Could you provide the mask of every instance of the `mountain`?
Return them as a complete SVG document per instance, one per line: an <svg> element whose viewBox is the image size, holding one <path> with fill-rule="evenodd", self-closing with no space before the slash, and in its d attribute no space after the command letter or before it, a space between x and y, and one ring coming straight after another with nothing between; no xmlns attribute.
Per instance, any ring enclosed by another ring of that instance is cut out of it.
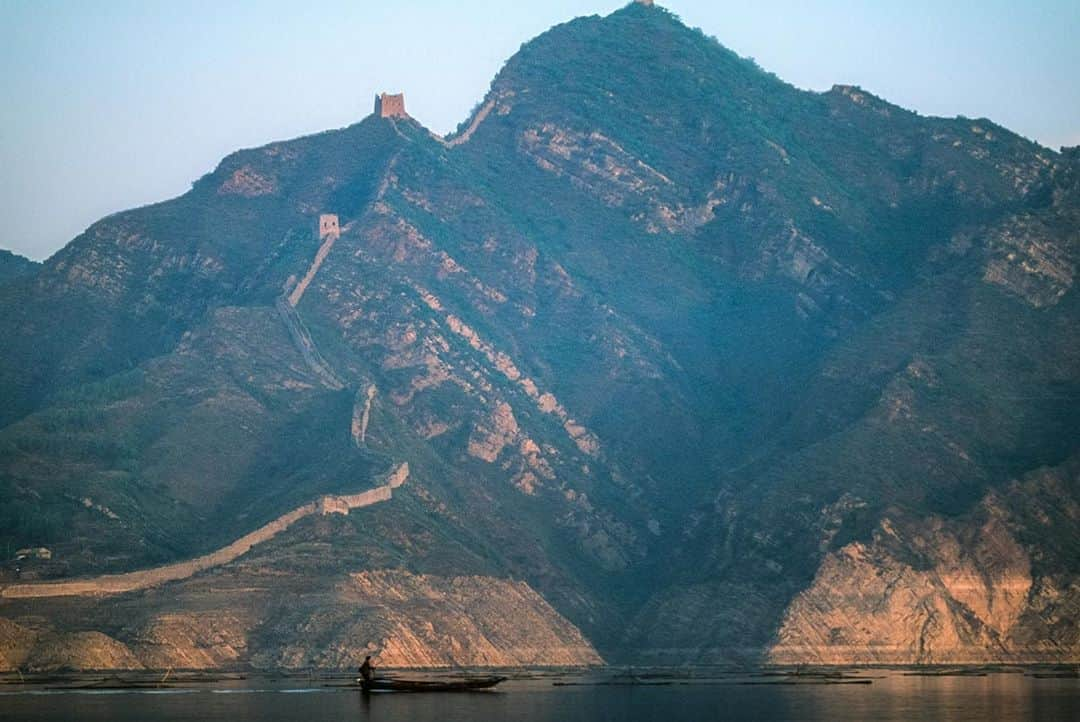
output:
<svg viewBox="0 0 1080 722"><path fill-rule="evenodd" d="M987 120L925 118L849 85L816 94L794 88L651 4L633 3L607 17L581 17L536 37L509 60L472 116L444 139L407 117L401 99L383 95L374 114L347 128L233 153L178 199L105 217L31 274L2 285L0 536L11 555L0 592L0 662L10 667L351 666L372 651L391 664L586 664L617 661L897 663L1055 661L1080 658L1080 405L1080 300L1073 285L1080 253L1080 150L1049 151Z"/></svg>
<svg viewBox="0 0 1080 722"><path fill-rule="evenodd" d="M0 285L18 277L34 273L40 266L40 264L24 257L18 255L10 251L0 249Z"/></svg>

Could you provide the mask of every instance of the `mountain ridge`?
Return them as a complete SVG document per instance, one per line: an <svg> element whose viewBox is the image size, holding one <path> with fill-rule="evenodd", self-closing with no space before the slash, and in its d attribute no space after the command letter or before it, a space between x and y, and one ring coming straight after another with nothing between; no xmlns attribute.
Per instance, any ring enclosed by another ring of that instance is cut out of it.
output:
<svg viewBox="0 0 1080 722"><path fill-rule="evenodd" d="M0 531L14 548L50 547L51 560L23 560L20 577L47 579L117 571L197 556L315 496L353 490L391 464L409 462L412 478L392 503L346 518L307 519L208 576L125 596L119 604L151 627L191 603L236 620L236 598L207 590L210 579L280 579L284 589L341 583L367 572L521 580L554 610L548 640L578 632L606 659L938 662L944 660L1076 659L1077 626L1048 620L1080 599L1068 541L1071 521L1040 516L1075 507L1075 400L1080 382L1080 351L1075 340L1078 194L1074 154L1056 154L982 120L923 118L847 85L820 94L797 90L655 8L635 3L609 16L573 20L529 42L506 64L460 135L438 139L412 119L370 117L345 128L231 153L180 198L104 218L30 276L0 287L11 313L0 321L11 343L0 358L0 386L9 400L0 431ZM874 571L895 574L949 632L932 639L876 612L858 590ZM263 618L237 626L248 662L284 659L306 622L262 605ZM58 601L50 604L44 634L102 632L130 648L142 633L98 607L86 623ZM949 574L989 575L1005 561L1030 580L1004 616L995 610L994 585L958 588ZM398 631L375 625L367 648L399 649ZM337 237L319 238L312 221L327 212L341 219ZM0 613L18 626L33 607L6 601ZM926 556L927 538L958 548L953 556ZM328 374L316 373L304 348L315 349ZM808 613L814 605L832 604L836 615Z"/></svg>

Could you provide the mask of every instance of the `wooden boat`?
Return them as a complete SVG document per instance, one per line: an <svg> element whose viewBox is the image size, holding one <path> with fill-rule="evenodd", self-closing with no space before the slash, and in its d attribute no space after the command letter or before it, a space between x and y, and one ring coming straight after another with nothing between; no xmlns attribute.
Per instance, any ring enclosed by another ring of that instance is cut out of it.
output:
<svg viewBox="0 0 1080 722"><path fill-rule="evenodd" d="M466 692L491 689L507 678L499 676L484 676L453 679L415 680L388 678L378 678L368 681L358 677L357 681L364 692Z"/></svg>

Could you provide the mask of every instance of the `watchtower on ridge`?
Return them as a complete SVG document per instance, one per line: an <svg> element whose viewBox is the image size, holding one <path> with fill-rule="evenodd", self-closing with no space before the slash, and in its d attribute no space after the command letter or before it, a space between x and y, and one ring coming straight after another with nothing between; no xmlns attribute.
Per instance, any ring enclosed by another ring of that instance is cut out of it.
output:
<svg viewBox="0 0 1080 722"><path fill-rule="evenodd" d="M409 117L405 109L404 93L394 94L382 93L376 96L374 112L380 117L385 118L405 118Z"/></svg>
<svg viewBox="0 0 1080 722"><path fill-rule="evenodd" d="M332 236L335 240L340 237L339 217L335 214L321 214L318 219L318 236L321 241Z"/></svg>

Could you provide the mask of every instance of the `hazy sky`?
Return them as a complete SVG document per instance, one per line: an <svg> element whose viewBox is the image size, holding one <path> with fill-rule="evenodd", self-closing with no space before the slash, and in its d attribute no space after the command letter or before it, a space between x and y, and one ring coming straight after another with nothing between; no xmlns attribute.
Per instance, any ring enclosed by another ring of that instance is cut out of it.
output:
<svg viewBox="0 0 1080 722"><path fill-rule="evenodd" d="M552 25L580 15L611 12L624 2L465 0L195 2L101 0L0 0L0 245L41 260L105 214L180 194L232 150L348 124L368 115L375 92L405 90L409 113L435 131L453 129L485 92L494 74L519 45ZM923 114L985 116L1051 147L1080 144L1080 0L885 0L801 2L797 0L670 0L663 4L729 47L798 86L823 91L835 83L853 83Z"/></svg>

